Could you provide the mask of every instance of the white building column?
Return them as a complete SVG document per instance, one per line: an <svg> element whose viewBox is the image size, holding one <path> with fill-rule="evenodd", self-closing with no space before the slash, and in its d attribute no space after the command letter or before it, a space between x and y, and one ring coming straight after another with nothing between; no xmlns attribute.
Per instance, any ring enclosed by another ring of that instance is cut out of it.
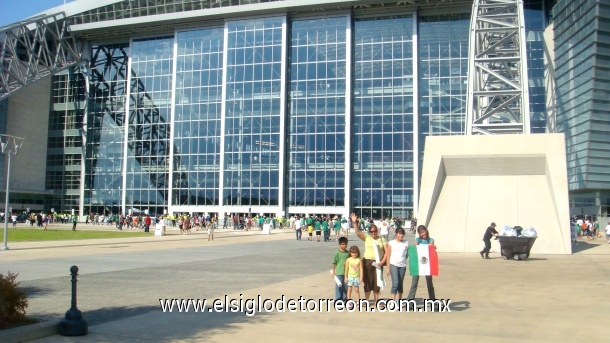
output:
<svg viewBox="0 0 610 343"><path fill-rule="evenodd" d="M287 167L286 156L286 142L287 138L286 125L286 117L287 113L286 109L287 91L287 50L288 40L287 17L284 15L282 26L282 49L281 72L281 84L280 97L281 101L280 108L280 112L279 155L279 180L278 203L279 207L277 216L287 215L286 211L287 209L286 199L285 195Z"/></svg>
<svg viewBox="0 0 610 343"><path fill-rule="evenodd" d="M123 151L122 185L121 194L121 202L119 205L123 214L126 214L126 190L127 182L126 178L128 161L128 134L129 130L128 126L130 121L129 114L130 116L130 110L131 82L132 60L131 54L133 47L133 39L130 40L127 57L128 62L127 67L126 95L125 118L123 125L124 132Z"/></svg>
<svg viewBox="0 0 610 343"><path fill-rule="evenodd" d="M413 92L413 215L417 217L419 201L419 162L420 158L419 147L419 126L418 128L419 120L419 75L418 64L419 60L418 55L418 12L414 10L412 18L413 32L412 36L413 70L412 82Z"/></svg>
<svg viewBox="0 0 610 343"><path fill-rule="evenodd" d="M352 154L352 144L351 140L352 136L352 117L353 113L352 106L352 85L353 81L352 77L353 63L352 58L353 42L352 18L350 13L346 15L346 71L345 118L345 185L345 199L344 206L345 210L342 214L343 217L348 217L352 208L352 181Z"/></svg>
<svg viewBox="0 0 610 343"><path fill-rule="evenodd" d="M220 131L221 129L220 140L220 150L219 173L219 179L218 190L220 213L227 213L228 211L224 203L224 176L225 154L226 107L227 81L228 48L228 23L225 21L224 27L223 50L223 67L222 71L221 112Z"/></svg>
<svg viewBox="0 0 610 343"><path fill-rule="evenodd" d="M173 207L172 196L173 192L174 152L175 130L176 97L177 72L178 41L178 31L174 31L174 38L172 56L173 61L172 68L171 104L169 126L170 124L170 139L168 143L169 149L169 155L168 186L167 184L168 192L168 196L166 203L168 214L172 214L174 212L172 208Z"/></svg>

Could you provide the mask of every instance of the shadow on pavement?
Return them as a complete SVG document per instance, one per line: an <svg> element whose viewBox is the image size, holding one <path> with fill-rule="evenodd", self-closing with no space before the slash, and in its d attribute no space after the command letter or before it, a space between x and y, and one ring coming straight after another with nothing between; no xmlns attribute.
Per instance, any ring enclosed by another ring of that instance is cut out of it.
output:
<svg viewBox="0 0 610 343"><path fill-rule="evenodd" d="M52 291L47 288L34 286L29 286L25 287L20 287L18 288L25 291L28 298L42 296L47 295L52 293Z"/></svg>
<svg viewBox="0 0 610 343"><path fill-rule="evenodd" d="M105 307L93 310L83 311L83 316L88 322L89 326L101 324L113 321L119 320L152 312L152 311L159 310L158 306L124 306L120 307Z"/></svg>
<svg viewBox="0 0 610 343"><path fill-rule="evenodd" d="M598 246L598 244L592 244L585 241L578 241L578 244L572 246L572 253L575 254L584 251L594 248Z"/></svg>
<svg viewBox="0 0 610 343"><path fill-rule="evenodd" d="M452 301L449 306L452 312L456 311L462 311L470 309L470 302L468 301Z"/></svg>
<svg viewBox="0 0 610 343"><path fill-rule="evenodd" d="M264 324L271 313L256 313L250 316L243 312L208 312L209 306L201 312L176 312L162 312L161 307L144 307L135 309L123 308L112 308L100 309L110 316L114 316L114 320L110 323L96 327L90 327L90 332L100 334L88 337L86 341L95 342L105 342L119 338L136 337L141 341L174 342L188 340L199 341L207 339L216 334L226 335L235 332L243 331L241 324ZM115 316L129 316L140 311L147 311L148 313L136 318L126 318L122 321ZM155 313L149 310L154 309Z"/></svg>

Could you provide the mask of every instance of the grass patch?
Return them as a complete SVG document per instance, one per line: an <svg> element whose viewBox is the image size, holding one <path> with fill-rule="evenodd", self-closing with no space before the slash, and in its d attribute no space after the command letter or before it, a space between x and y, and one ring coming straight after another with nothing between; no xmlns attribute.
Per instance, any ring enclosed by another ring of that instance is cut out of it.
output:
<svg viewBox="0 0 610 343"><path fill-rule="evenodd" d="M46 241L67 240L92 239L118 238L141 237L149 237L154 235L154 231L149 233L141 232L102 231L80 231L82 230L73 231L69 229L68 230L48 229L48 231L42 231L42 229L9 229L8 234L8 242ZM3 229L0 229L0 231L3 235Z"/></svg>

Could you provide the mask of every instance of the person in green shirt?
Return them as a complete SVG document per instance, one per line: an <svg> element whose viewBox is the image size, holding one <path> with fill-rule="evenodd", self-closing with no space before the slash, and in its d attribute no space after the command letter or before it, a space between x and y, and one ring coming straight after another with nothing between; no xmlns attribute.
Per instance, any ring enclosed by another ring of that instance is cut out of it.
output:
<svg viewBox="0 0 610 343"><path fill-rule="evenodd" d="M339 235L341 228L341 221L339 221L336 217L335 220L333 222L333 228L335 232L335 237L337 242L339 239Z"/></svg>
<svg viewBox="0 0 610 343"><path fill-rule="evenodd" d="M319 217L315 219L314 225L316 233L317 242L320 242L321 232L321 220Z"/></svg>
<svg viewBox="0 0 610 343"><path fill-rule="evenodd" d="M349 256L349 252L347 250L348 239L345 237L341 237L339 240L339 250L335 252L331 271L332 277L335 281L335 301L340 300L347 301L347 289L345 281L345 262Z"/></svg>
<svg viewBox="0 0 610 343"><path fill-rule="evenodd" d="M594 223L593 224L593 237L601 238L601 236L599 232L599 219L596 219Z"/></svg>
<svg viewBox="0 0 610 343"><path fill-rule="evenodd" d="M329 240L330 235L329 224L329 219L327 218L325 219L323 218L321 223L324 236L324 242L328 242L330 239Z"/></svg>

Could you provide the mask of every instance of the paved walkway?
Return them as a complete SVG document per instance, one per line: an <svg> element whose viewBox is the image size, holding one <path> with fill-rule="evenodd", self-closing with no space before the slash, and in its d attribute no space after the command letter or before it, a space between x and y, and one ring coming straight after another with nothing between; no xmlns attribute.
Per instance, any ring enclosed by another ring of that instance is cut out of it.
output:
<svg viewBox="0 0 610 343"><path fill-rule="evenodd" d="M336 243L295 242L291 231L276 231L267 237L255 232L220 232L214 242L208 242L205 235L178 236L61 242L14 243L9 252L0 252L0 270L10 269L21 273L19 279L30 295L30 314L59 319L69 307L69 266L76 263L81 269L79 284L79 307L90 324L88 336L79 337L50 336L39 342L91 342L306 341L364 340L374 336L376 341L414 340L418 342L446 340L452 342L538 342L607 341L604 319L610 306L609 296L610 246L604 239L580 243L573 255L533 255L527 261L504 261L496 252L491 260L483 260L476 254L443 253L439 242L440 276L434 279L437 298L451 299L451 313L339 313L335 311L318 313L258 313L252 317L241 313L163 313L159 305L161 298L255 298L260 294L263 299L298 298L324 299L333 297L333 284L328 271ZM425 282L421 282L417 298L426 297ZM386 288L381 297L389 296Z"/></svg>

